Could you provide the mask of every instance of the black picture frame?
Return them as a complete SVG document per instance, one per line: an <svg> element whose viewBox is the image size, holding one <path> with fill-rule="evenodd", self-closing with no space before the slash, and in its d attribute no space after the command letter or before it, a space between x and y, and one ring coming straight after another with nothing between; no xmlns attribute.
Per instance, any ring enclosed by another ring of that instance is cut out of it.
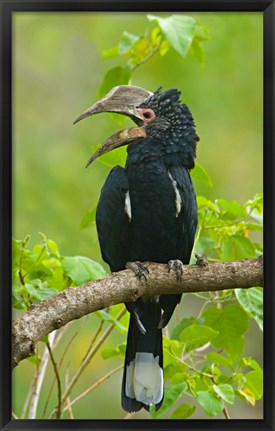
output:
<svg viewBox="0 0 275 431"><path fill-rule="evenodd" d="M107 1L103 0L20 0L14 1L0 0L1 55L2 89L0 129L2 139L0 163L1 163L1 249L0 253L1 261L1 324L0 343L1 349L0 386L0 422L1 430L82 430L86 429L97 430L110 430L114 429L135 430L163 429L172 430L203 430L207 429L218 430L275 430L274 415L274 389L275 385L274 372L274 323L273 312L275 308L273 288L274 284L274 164L274 69L275 29L275 2L270 0L174 0L169 2L165 0L152 1L142 0L111 0ZM11 413L11 304L10 288L11 284L11 254L12 208L11 186L12 182L12 126L11 122L12 76L12 13L21 11L44 12L48 11L59 12L112 11L149 12L188 12L262 12L264 21L264 189L265 193L264 216L265 225L264 234L264 272L266 289L264 297L265 321L264 344L264 419L252 420L154 420L23 420L11 420Z"/></svg>

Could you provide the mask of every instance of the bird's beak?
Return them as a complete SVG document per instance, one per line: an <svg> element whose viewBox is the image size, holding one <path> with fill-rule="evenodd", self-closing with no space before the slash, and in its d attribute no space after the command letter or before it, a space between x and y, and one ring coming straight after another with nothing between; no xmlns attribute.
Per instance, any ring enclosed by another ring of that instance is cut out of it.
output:
<svg viewBox="0 0 275 431"><path fill-rule="evenodd" d="M78 117L76 119L73 124L75 124L81 120L95 114L106 112L114 112L129 116L131 118L138 124L142 123L143 118L137 107L144 101L154 94L140 87L123 85L113 88L104 98L97 102ZM109 138L107 140L91 157L87 163L86 167L96 159L97 157L123 145L127 145L134 140L146 137L146 133L145 129L142 125L141 127L129 128L116 133Z"/></svg>

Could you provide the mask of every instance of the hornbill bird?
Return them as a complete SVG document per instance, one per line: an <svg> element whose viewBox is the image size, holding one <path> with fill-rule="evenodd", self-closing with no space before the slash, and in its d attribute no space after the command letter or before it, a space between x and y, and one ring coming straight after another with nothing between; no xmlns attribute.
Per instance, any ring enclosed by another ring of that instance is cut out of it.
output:
<svg viewBox="0 0 275 431"><path fill-rule="evenodd" d="M96 213L96 222L102 257L108 264L112 272L131 268L139 278L146 275L146 268L142 262L149 261L168 264L168 268L176 271L176 275L180 277L182 272L182 264L189 264L197 223L197 210L195 194L189 172L194 166L194 159L196 155L196 144L199 139L196 133L193 119L188 107L179 100L180 92L174 88L164 92L160 89L153 93L139 87L122 85L115 87L102 99L96 103L77 118L75 123L91 115L103 112L113 112L123 114L131 118L137 126L113 134L92 156L88 162L87 166L99 156L123 145L127 145L128 156L125 167L117 166L111 170L102 189ZM181 298L181 294L169 294L145 299L141 298L134 302L125 303L130 315L122 387L122 408L129 412L136 412L143 407L147 410L154 404L156 410L160 408L164 394L163 371L162 328L166 326Z"/></svg>

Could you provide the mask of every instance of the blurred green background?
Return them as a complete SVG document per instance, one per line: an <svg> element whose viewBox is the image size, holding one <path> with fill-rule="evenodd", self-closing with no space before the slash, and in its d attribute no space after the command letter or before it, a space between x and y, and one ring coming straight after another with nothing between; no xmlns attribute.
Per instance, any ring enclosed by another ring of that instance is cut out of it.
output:
<svg viewBox="0 0 275 431"><path fill-rule="evenodd" d="M107 114L95 117L73 126L74 119L98 99L98 90L105 72L113 66L124 63L122 58L102 60L101 51L115 46L124 30L137 34L152 26L144 13L18 13L13 14L13 234L18 240L31 233L33 243L37 243L39 230L58 243L62 255L84 255L101 262L95 226L80 230L80 222L84 213L96 206L101 188L110 168L97 161L86 170L85 165L91 153L91 147L101 143L120 127ZM243 203L256 193L262 191L263 167L263 19L262 13L193 13L189 14L209 29L211 39L204 44L205 56L205 69L190 55L184 60L172 49L164 58L157 55L135 72L131 83L153 91L161 86L165 89L176 88L182 90L182 101L187 104L193 114L200 139L197 159L213 180L212 189L195 181L196 193L212 198L234 199ZM119 405L121 372L79 404L78 418L119 418L125 416ZM28 360L15 369L13 395L15 411L19 414L34 368ZM83 325L70 357L73 369L88 343L97 320L92 316L73 325ZM231 416L241 418L262 418L262 407L260 401L254 409L246 410L242 403L231 409ZM251 335L258 331L252 324L250 330L251 343L248 347L249 354L261 361L262 346L260 337ZM90 368L91 384L95 374L100 377L110 367L109 363L100 360L100 355ZM186 315L195 314L198 306L191 295L185 295ZM113 334L115 342L123 342L125 335ZM86 389L85 378L79 384L79 388ZM195 417L206 417L198 409ZM106 397L110 397L111 386L111 399L103 405ZM136 417L148 417L145 412Z"/></svg>

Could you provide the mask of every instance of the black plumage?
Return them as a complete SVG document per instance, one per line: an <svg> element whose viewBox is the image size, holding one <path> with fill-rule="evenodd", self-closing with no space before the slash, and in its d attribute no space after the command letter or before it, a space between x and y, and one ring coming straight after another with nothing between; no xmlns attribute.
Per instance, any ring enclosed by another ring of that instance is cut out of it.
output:
<svg viewBox="0 0 275 431"><path fill-rule="evenodd" d="M188 107L179 101L180 92L176 89L151 93L137 87L121 86L114 89L101 101L94 105L76 121L98 112L109 111L119 112L130 116L138 126L113 135L92 158L92 160L101 154L121 145L128 145L128 155L125 168L117 166L111 170L102 189L97 209L96 220L99 240L103 259L109 264L111 271L124 270L127 262L148 261L167 263L172 260L179 260L184 264L189 263L197 224L197 211L195 194L189 172L193 168L198 138L196 134L193 119ZM140 299L126 305L131 314L127 342L122 388L122 406L127 411L138 411L143 407L148 410L153 403L158 410L163 400L163 377L162 328L168 323L176 306L180 301L182 295L164 295L148 300Z"/></svg>

